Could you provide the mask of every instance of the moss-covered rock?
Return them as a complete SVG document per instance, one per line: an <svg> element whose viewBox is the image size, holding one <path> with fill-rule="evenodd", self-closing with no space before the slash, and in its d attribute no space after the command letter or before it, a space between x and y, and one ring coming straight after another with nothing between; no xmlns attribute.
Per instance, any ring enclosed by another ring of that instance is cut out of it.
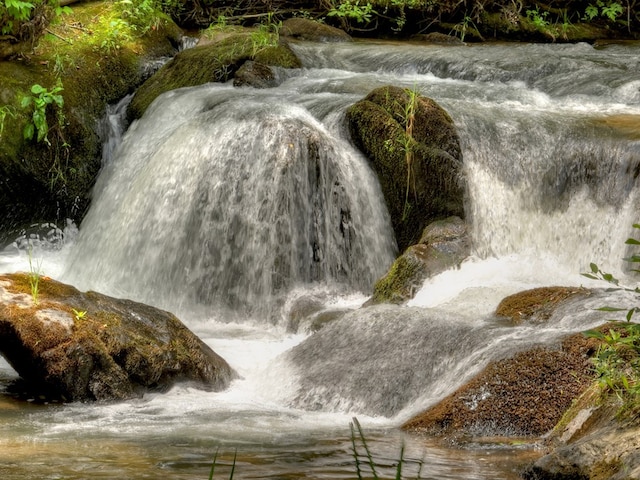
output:
<svg viewBox="0 0 640 480"><path fill-rule="evenodd" d="M418 243L409 247L392 265L388 273L376 282L372 297L366 304L391 303L402 303L412 298L421 287L426 279L458 265L469 255L471 246L466 224L458 217L451 217L431 223L426 227Z"/></svg>
<svg viewBox="0 0 640 480"><path fill-rule="evenodd" d="M542 287L524 291L506 297L501 301L496 310L496 315L510 319L515 325L523 322L532 323L542 323L549 319L558 305L569 298L581 296L586 296L590 294L588 289L576 287L556 287Z"/></svg>
<svg viewBox="0 0 640 480"><path fill-rule="evenodd" d="M598 341L575 333L563 341L561 349L537 347L517 354L510 358L491 363L468 383L437 404L405 423L403 428L413 432L460 439L481 436L538 436L552 430L575 399L579 397L593 382L593 368L589 358L596 350Z"/></svg>
<svg viewBox="0 0 640 480"><path fill-rule="evenodd" d="M280 30L280 34L285 37L308 41L327 42L339 42L352 41L351 36L341 29L309 19L301 18L291 18L284 21Z"/></svg>
<svg viewBox="0 0 640 480"><path fill-rule="evenodd" d="M180 381L189 381L208 389L219 390L226 388L235 374L227 363L191 332L172 314L149 306L127 300L116 299L94 292L83 293L72 287L44 277L39 278L36 303L29 274L0 275L0 352L39 397L66 401L89 400L116 400L134 397L148 390L163 390Z"/></svg>
<svg viewBox="0 0 640 480"><path fill-rule="evenodd" d="M214 43L207 43L188 50L182 51L144 83L137 91L128 109L128 118L132 120L141 117L152 102L161 94L178 88L199 85L211 82L225 82L232 78L241 66L248 60L254 60L264 65L288 68L296 68L301 66L300 62L291 49L284 44L280 44L261 47L254 36L249 32L231 34Z"/></svg>
<svg viewBox="0 0 640 480"><path fill-rule="evenodd" d="M347 116L350 132L355 143L368 157L379 179L391 218L398 246L402 251L419 240L425 226L435 220L452 216L464 217L464 190L462 178L462 156L458 134L451 118L437 103L410 90L389 86L377 89L348 109Z"/></svg>
<svg viewBox="0 0 640 480"><path fill-rule="evenodd" d="M113 2L74 5L73 13L47 29L53 33L44 36L33 52L25 58L0 62L0 207L4 214L0 221L0 231L5 231L35 220L80 219L89 202L89 193L101 165L101 141L97 132L98 121L104 116L106 105L119 100L143 81L143 65L149 59L174 53L181 31L168 19L161 20L155 29L140 37L130 25L128 29L121 26L117 36L110 22L118 16ZM54 104L47 105L46 114L49 131L47 141L25 140L22 131L32 120L33 109L21 107L22 98L32 96L31 86L38 84L50 91L57 85L62 86L63 107L59 108Z"/></svg>

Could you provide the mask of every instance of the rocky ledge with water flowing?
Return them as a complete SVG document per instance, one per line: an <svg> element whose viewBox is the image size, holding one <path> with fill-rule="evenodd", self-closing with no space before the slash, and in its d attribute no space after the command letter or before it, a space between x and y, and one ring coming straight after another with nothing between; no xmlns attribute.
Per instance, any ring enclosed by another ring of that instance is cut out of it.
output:
<svg viewBox="0 0 640 480"><path fill-rule="evenodd" d="M170 313L132 301L117 299L94 292L83 293L72 287L45 277L36 278L33 274L12 274L0 276L0 352L27 383L27 393L43 400L81 401L86 400L120 400L140 396L149 390L165 390L178 382L190 382L207 390L223 390L236 375L226 362Z"/></svg>

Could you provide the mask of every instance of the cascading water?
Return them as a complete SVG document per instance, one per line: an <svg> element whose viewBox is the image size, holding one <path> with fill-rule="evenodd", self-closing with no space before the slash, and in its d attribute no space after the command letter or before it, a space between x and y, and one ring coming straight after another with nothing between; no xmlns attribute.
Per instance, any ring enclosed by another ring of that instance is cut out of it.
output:
<svg viewBox="0 0 640 480"><path fill-rule="evenodd" d="M610 46L600 51L588 45L488 45L449 47L357 42L347 44L297 44L293 46L307 68L278 72L282 85L265 91L208 85L166 93L125 135L113 158L106 162L77 242L44 257L43 270L78 286L156 304L175 312L242 375L225 393L208 393L184 387L117 405L14 406L20 414L0 409L0 472L8 479L57 475L79 479L98 469L110 477L143 478L162 475L185 479L206 478L213 451L238 449L240 478L355 478L347 423L353 414L361 418L377 461L391 470L402 439L395 426L454 390L491 361L535 344L552 344L567 333L592 327L604 319L594 308L606 301L600 296L561 308L545 326L507 326L492 315L503 296L534 286L590 284L580 274L593 261L623 276L624 243L637 219L640 136L632 130L640 125L640 45ZM436 100L453 117L461 136L468 189L467 214L474 243L474 255L459 267L427 280L410 305L357 308L393 258L394 244L377 183L363 158L349 142L343 122L343 110L376 87L388 84L411 87ZM429 439L406 437L409 466L424 458L423 479L516 479L521 453L509 448L461 452L443 448ZM286 333L280 312L300 298L320 299L329 308L354 310L315 333ZM25 256L13 262L12 251L2 258L2 270L24 268ZM8 367L0 368L0 386L15 376ZM33 455L33 443L43 452Z"/></svg>
<svg viewBox="0 0 640 480"><path fill-rule="evenodd" d="M147 115L131 128L118 153L118 158L105 169L70 265L69 278L74 282L174 308L186 302L227 307L237 311L268 316L274 300L296 285L317 282L342 284L351 289L364 291L390 266L395 250L388 218L378 185L363 156L355 151L342 135L319 122L308 110L285 98L285 92L238 91L229 86L207 86L173 93L154 105Z"/></svg>

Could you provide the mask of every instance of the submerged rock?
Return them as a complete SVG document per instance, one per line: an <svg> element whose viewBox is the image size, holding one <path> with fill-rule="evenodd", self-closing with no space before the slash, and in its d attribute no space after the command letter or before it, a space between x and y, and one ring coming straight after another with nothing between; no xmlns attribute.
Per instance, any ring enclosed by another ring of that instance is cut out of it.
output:
<svg viewBox="0 0 640 480"><path fill-rule="evenodd" d="M464 217L464 190L462 178L462 156L459 138L452 119L436 102L409 90L391 86L386 86L374 90L366 97L349 108L347 114L349 128L354 142L368 157L379 179L391 218L399 249L403 250L419 241L424 228L434 220L451 216Z"/></svg>
<svg viewBox="0 0 640 480"><path fill-rule="evenodd" d="M37 286L38 302L34 301L28 274L0 275L0 352L35 393L44 397L68 401L91 400L119 400L138 396L148 390L164 390L179 382L192 382L206 389L219 390L226 388L235 374L228 364L189 330L173 314L136 302L113 298L94 292L81 292L73 287L42 277Z"/></svg>
<svg viewBox="0 0 640 480"><path fill-rule="evenodd" d="M450 217L429 224L425 229L418 243L409 247L394 263L387 274L375 283L373 295L367 304L388 303L401 303L413 298L426 279L458 265L469 255L471 243L468 233L466 224L458 217Z"/></svg>

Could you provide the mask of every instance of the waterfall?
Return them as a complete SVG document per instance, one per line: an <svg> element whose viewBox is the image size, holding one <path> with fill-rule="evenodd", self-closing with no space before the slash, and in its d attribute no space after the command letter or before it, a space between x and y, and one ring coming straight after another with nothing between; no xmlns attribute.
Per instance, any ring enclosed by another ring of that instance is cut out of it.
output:
<svg viewBox="0 0 640 480"><path fill-rule="evenodd" d="M403 440L408 445L405 458L426 458L424 473L431 478L477 480L513 477L527 447L469 445L461 452L425 438L401 437L394 427L456 390L489 363L533 346L553 347L567 334L599 325L613 314L596 311L598 306L634 304L636 295L601 292L563 304L546 323L513 325L494 316L498 302L507 295L533 287L556 285L602 286L579 276L592 260L613 273L623 270L624 242L637 222L640 154L640 58L638 45L613 45L600 50L587 45L479 45L454 47L358 41L341 44L292 43L305 68L277 72L282 84L267 91L213 84L167 92L106 151L106 156L90 209L75 240L60 248L34 251L44 256L43 272L86 289L139 300L172 310L240 374L226 392L206 392L183 385L130 402L102 405L15 406L5 410L0 432L10 478L65 476L85 479L87 471L107 471L111 477L136 479L163 476L197 479L210 472L212 452L238 452L238 474L244 478L291 478L303 472L312 478L354 478L348 423L354 414L362 421L372 453L386 451L379 460L390 468ZM474 254L459 266L427 280L410 304L359 308L376 278L384 273L397 253L379 187L364 157L351 145L344 123L344 110L375 88L387 84L415 89L447 109L461 136L467 190L466 218L473 240ZM280 305L315 305L317 298L335 307L335 316L318 331L290 333L279 322ZM1 270L27 270L26 257L17 247L0 256ZM7 365L0 364L0 390L15 376Z"/></svg>
<svg viewBox="0 0 640 480"><path fill-rule="evenodd" d="M388 216L377 181L364 159L344 137L344 127L331 123L331 116L322 123L295 101L286 101L282 94L241 93L227 86L212 85L173 92L162 99L140 121L131 126L115 158L106 165L96 189L94 203L86 219L66 277L81 285L172 307L189 304L224 307L248 315L270 316L289 290L301 284L321 283L345 286L349 290L366 292L392 261L395 249Z"/></svg>

